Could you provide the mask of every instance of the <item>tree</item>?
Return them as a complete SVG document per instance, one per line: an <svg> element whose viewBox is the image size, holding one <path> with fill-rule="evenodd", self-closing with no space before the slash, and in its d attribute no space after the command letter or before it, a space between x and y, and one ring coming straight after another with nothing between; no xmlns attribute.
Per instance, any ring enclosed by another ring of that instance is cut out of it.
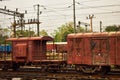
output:
<svg viewBox="0 0 120 80"><path fill-rule="evenodd" d="M17 30L16 33L17 37L22 36L26 37L31 36L36 36L34 31L24 30L25 31Z"/></svg>
<svg viewBox="0 0 120 80"><path fill-rule="evenodd" d="M0 44L4 44L5 43L5 39L9 37L8 34L9 36L9 30L6 28L0 28Z"/></svg>
<svg viewBox="0 0 120 80"><path fill-rule="evenodd" d="M45 30L41 30L43 31L40 31L40 35L43 36L48 36L48 34Z"/></svg>
<svg viewBox="0 0 120 80"><path fill-rule="evenodd" d="M74 31L73 22L71 22L61 25L61 27L60 27L56 30L55 30L53 34L52 34L56 42L64 42L68 39L66 39L68 34L73 33L74 33ZM81 30L77 30L83 32L84 30L81 26L79 29Z"/></svg>
<svg viewBox="0 0 120 80"><path fill-rule="evenodd" d="M119 31L120 29L120 24L119 26L115 25L109 25L111 26L106 26L105 31L109 32L114 31Z"/></svg>

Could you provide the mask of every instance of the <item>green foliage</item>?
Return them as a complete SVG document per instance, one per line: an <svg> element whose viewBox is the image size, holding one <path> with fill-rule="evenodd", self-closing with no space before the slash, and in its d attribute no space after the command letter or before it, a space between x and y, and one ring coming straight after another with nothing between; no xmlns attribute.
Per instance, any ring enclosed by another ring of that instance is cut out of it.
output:
<svg viewBox="0 0 120 80"><path fill-rule="evenodd" d="M70 34L70 33L74 33L74 27L73 27L73 22L70 22L65 24L58 28L59 29L54 31L54 33L52 34L56 42L65 42L67 39L66 39L68 34ZM80 27L78 31L83 32L84 31L84 29ZM54 34L54 35L53 34Z"/></svg>
<svg viewBox="0 0 120 80"><path fill-rule="evenodd" d="M75 32L74 31L73 27L71 23L63 25L62 26L57 29L59 30L55 30L54 33L55 34L54 38L56 42L59 42L66 41L67 34L71 33Z"/></svg>
<svg viewBox="0 0 120 80"><path fill-rule="evenodd" d="M85 32L84 31L83 27L77 27L76 29L77 33L81 32Z"/></svg>
<svg viewBox="0 0 120 80"><path fill-rule="evenodd" d="M5 37L4 37L0 35L0 44L3 44L5 41Z"/></svg>
<svg viewBox="0 0 120 80"><path fill-rule="evenodd" d="M22 36L26 37L31 36L37 36L34 31L24 30L25 31L17 30L16 33L17 37ZM40 35L43 36L48 36L47 32L45 30L41 30L43 31L40 31Z"/></svg>
<svg viewBox="0 0 120 80"><path fill-rule="evenodd" d="M31 36L36 36L34 31L24 30L26 31L17 30L16 33L17 37L22 36L26 37Z"/></svg>
<svg viewBox="0 0 120 80"><path fill-rule="evenodd" d="M48 34L45 30L41 30L43 31L40 31L40 35L43 36L48 36Z"/></svg>
<svg viewBox="0 0 120 80"><path fill-rule="evenodd" d="M9 37L8 36L9 30L6 28L0 28L0 44L4 44L5 43L5 39Z"/></svg>
<svg viewBox="0 0 120 80"><path fill-rule="evenodd" d="M110 25L112 26L106 26L105 31L109 32L114 31L119 31L120 29L120 24L119 26L115 25Z"/></svg>

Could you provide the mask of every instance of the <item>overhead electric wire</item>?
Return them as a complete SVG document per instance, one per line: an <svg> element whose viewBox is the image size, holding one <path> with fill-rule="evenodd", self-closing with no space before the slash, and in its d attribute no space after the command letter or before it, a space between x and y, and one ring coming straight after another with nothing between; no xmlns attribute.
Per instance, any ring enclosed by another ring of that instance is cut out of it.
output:
<svg viewBox="0 0 120 80"><path fill-rule="evenodd" d="M101 1L99 0L91 0L93 1L89 0L84 1L86 0L82 1L81 3L90 2Z"/></svg>
<svg viewBox="0 0 120 80"><path fill-rule="evenodd" d="M54 8L50 9L50 8L51 7L47 8L48 9L44 11L46 12L45 15L47 12L47 16L42 16L42 15L39 17L47 17L50 16L48 17L54 16L58 16L59 15L62 16L70 16L73 14L64 14L61 12L59 11L69 11L73 9L68 8L70 9L66 8ZM77 7L79 8L76 7L76 10L86 9L90 9L97 8L95 9L99 8L103 8L114 7L120 6L120 4L115 4L117 5L114 4L112 5L108 5L94 6L89 6L85 5L85 7L79 7L81 8ZM120 13L120 11L113 11L109 12L105 12L93 13L94 14L107 14L116 13ZM48 15L50 11L51 12L58 14L58 15L52 15ZM31 9L27 11L30 11L32 11L28 13L26 14L32 14L36 12L32 12L33 11ZM87 1L85 1L79 3L91 2L91 0L85 0ZM76 14L79 15L85 15L88 13L83 13L85 14ZM95 1L101 1L99 0L92 0ZM26 7L29 8L31 7ZM55 6L55 5L54 4L54 6Z"/></svg>
<svg viewBox="0 0 120 80"><path fill-rule="evenodd" d="M99 13L93 13L93 14L99 14L100 15L100 14L119 14L120 13L120 11L99 12ZM88 13L85 13L83 14L82 12L81 14L76 14L76 15L88 15ZM30 19L30 17L36 17L36 16L28 16L28 17L25 17L25 19L27 18L27 19ZM45 17L48 18L48 15L47 16L40 16L41 18L45 18ZM0 18L0 19L7 19L7 20L10 19L10 18ZM71 16L72 14L68 14L64 16ZM59 16L59 15L49 15L49 16ZM63 17L62 15L61 17ZM17 18L16 20L18 20ZM52 18L53 18L53 17ZM12 18L11 18L12 19Z"/></svg>
<svg viewBox="0 0 120 80"><path fill-rule="evenodd" d="M48 9L44 11L45 13L43 14L47 14L51 12L55 13L62 16L67 16L67 14L63 14L58 11L70 11L72 9L69 9L65 10L67 9L62 10L58 10L57 8L57 10L53 9L46 8ZM101 6L96 6L86 7L78 8L75 10L87 9L94 8L98 8L111 7L120 6L120 5L103 5ZM36 14L36 12L32 11L34 12L31 11L29 12L25 15L30 14L34 14L32 13ZM112 12L116 13L115 11ZM100 12L103 13L105 12ZM110 13L111 13L111 12L107 12ZM118 13L120 12L116 12Z"/></svg>
<svg viewBox="0 0 120 80"><path fill-rule="evenodd" d="M83 9L89 8L93 8L106 7L119 6L120 6L119 4L117 5L109 5L97 6L93 6L83 7ZM101 0L91 0L93 1L89 0L85 0L87 1L78 2L81 3L91 2L99 1ZM52 5L54 4L50 5L51 7L53 5L55 7L59 5L63 5L67 4L70 5L67 3L63 3L65 4L56 4ZM53 8L56 9L65 9L65 7L61 8L62 7L58 8ZM26 9L27 8L34 8L32 7L23 7ZM10 8L12 8L17 9L13 7L13 6ZM48 5L45 7L50 6ZM9 8L11 7L9 6L8 6ZM17 8L20 9L22 8ZM5 4L4 6L6 6ZM82 9L81 7L80 9ZM82 3L82 5L83 5L83 4ZM87 5L86 4L86 6L87 6ZM27 10L28 10L29 9L27 9Z"/></svg>
<svg viewBox="0 0 120 80"><path fill-rule="evenodd" d="M58 4L46 5L48 6L52 6L53 5L55 7L59 5L67 5L65 4L69 5L68 3L64 3L64 4ZM17 9L15 7L11 6L7 6L8 7L14 9L12 8ZM32 7L25 7L24 8L28 10L26 11L30 11L26 8L34 8ZM89 0L87 1L82 1L82 3L85 2L89 2L91 1ZM23 11L23 9L22 9L19 7L17 8L21 10L19 11ZM92 0L91 2L96 1L100 1L98 0ZM65 7L61 8L56 8L57 9L64 9ZM4 6L6 6L6 5L1 4ZM24 11L25 11L26 10L24 10ZM55 9L55 8L54 8L54 9Z"/></svg>
<svg viewBox="0 0 120 80"><path fill-rule="evenodd" d="M80 9L84 9L95 8L100 8L111 7L120 6L120 4L116 5L108 5L96 6L89 6L80 8Z"/></svg>
<svg viewBox="0 0 120 80"><path fill-rule="evenodd" d="M86 7L77 8L76 6L76 10L77 10L80 9L78 10L84 9L88 9L99 8L103 8L108 7L106 8L111 7L115 7L120 6L120 4L116 5L108 5L96 6L89 6L85 5ZM54 10L65 11L72 10L69 8L63 8L59 9L61 8L58 9L54 8ZM50 12L49 10L48 12Z"/></svg>
<svg viewBox="0 0 120 80"><path fill-rule="evenodd" d="M90 9L90 8L105 8L105 7L115 7L115 6L120 6L120 4L117 4L117 5L87 6L87 5L85 5L86 7L81 7L81 8L78 8L76 7L76 10L80 9L81 10L81 9ZM45 12L55 12L55 13L58 13L58 14L65 15L60 13L56 11L68 11L72 9L68 9L68 8L59 8L59 9L58 8L52 8L52 9L47 8L47 10ZM35 13L35 12L32 12L31 8L30 10L27 10L27 11L31 11L29 13L26 14ZM88 0L89 1L89 0ZM96 0L95 1L96 1ZM98 1L98 0L97 0Z"/></svg>

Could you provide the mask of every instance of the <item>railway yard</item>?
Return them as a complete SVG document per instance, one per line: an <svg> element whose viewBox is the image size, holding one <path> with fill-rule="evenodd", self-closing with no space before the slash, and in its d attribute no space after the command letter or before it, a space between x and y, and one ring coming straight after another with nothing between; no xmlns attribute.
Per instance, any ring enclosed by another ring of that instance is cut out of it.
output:
<svg viewBox="0 0 120 80"><path fill-rule="evenodd" d="M11 53L7 53L7 51L1 51L2 53L0 61L0 79L3 80L35 80L84 80L120 80L120 61L119 63L120 57L119 55L120 49L116 47L120 44L120 40L119 38L120 32L116 32L118 33L95 33L94 35L89 33L81 34L75 34L77 35L77 39L73 36L74 34L69 35L68 42L68 44L60 44L55 46L55 44L49 45L46 46L46 42L54 39L49 36L37 37L25 38L27 37L15 38L10 38L6 40L11 41L12 41L12 48ZM114 47L110 47L107 45L116 46L113 50L112 48ZM85 38L89 38L93 41L89 40L89 41ZM66 45L70 49L66 50ZM117 44L116 45L111 42L116 42ZM86 47L86 51L84 51L84 47ZM107 39L104 37L110 37L109 39L107 38ZM52 49L54 49L57 51L52 51ZM108 34L112 34L112 37L111 35L109 36ZM84 41L86 41L84 45L83 46ZM89 36L91 37L85 37L87 36L85 35ZM82 36L84 38L81 40ZM105 43L104 44L104 45L101 44ZM78 43L79 45L76 44ZM1 49L4 50L6 49ZM49 53L46 52L48 51Z"/></svg>
<svg viewBox="0 0 120 80"><path fill-rule="evenodd" d="M25 2L20 3L22 0L0 0L0 58L0 80L120 80L120 23L118 19L120 11L118 11L120 8L120 1L114 0L103 1L101 0L74 0L71 2L67 0L58 0L60 1L54 0L44 0L45 6L40 2L43 0L23 0ZM73 14L73 20L71 23L71 17ZM10 5L15 6L14 8L11 8ZM90 25L88 22L86 19L90 20ZM59 1L62 4L57 4ZM16 5L20 4L20 7ZM82 9L84 11L78 11ZM90 15L87 18L86 15ZM46 27L45 31L43 27ZM59 30L53 30L57 28ZM57 3L52 4L56 1ZM49 4L51 1L52 5ZM64 22L65 24L60 25ZM30 6L27 8L28 4ZM19 7L15 9L14 11L15 7L17 7ZM28 2L33 3L29 4ZM54 6L53 8L52 10L52 6ZM71 16L71 12L73 12L72 14ZM40 15L43 13L44 15ZM104 22L104 24L101 23ZM33 9L34 6L34 11ZM114 19L111 18L116 18ZM94 21L94 26L93 24Z"/></svg>

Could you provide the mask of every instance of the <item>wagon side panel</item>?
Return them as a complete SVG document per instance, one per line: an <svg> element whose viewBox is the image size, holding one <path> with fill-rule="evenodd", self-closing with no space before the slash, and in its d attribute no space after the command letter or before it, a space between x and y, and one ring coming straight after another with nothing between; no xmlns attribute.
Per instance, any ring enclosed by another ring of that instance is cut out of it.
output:
<svg viewBox="0 0 120 80"><path fill-rule="evenodd" d="M14 41L12 45L13 49L13 61L16 62L20 62L18 61L23 62L27 60L27 43L24 41L15 41L15 43Z"/></svg>
<svg viewBox="0 0 120 80"><path fill-rule="evenodd" d="M109 40L110 47L109 52L110 52L109 55L110 59L110 63L111 65L115 65L116 63L116 38L114 37L110 37Z"/></svg>
<svg viewBox="0 0 120 80"><path fill-rule="evenodd" d="M83 52L84 48L83 49L84 42L83 38L70 38L68 41L68 63L73 64L80 64L84 63L84 53L83 55L84 51Z"/></svg>
<svg viewBox="0 0 120 80"><path fill-rule="evenodd" d="M120 65L120 37L117 37L117 43L116 47L117 45L117 49L116 60L116 65Z"/></svg>
<svg viewBox="0 0 120 80"><path fill-rule="evenodd" d="M74 63L73 58L74 60L73 49L73 39L69 38L67 40L68 44L67 49L68 53L67 51L67 63L70 64Z"/></svg>
<svg viewBox="0 0 120 80"><path fill-rule="evenodd" d="M90 42L90 38L88 37L89 38L85 38L84 45L84 63L90 65L92 65L92 55Z"/></svg>

